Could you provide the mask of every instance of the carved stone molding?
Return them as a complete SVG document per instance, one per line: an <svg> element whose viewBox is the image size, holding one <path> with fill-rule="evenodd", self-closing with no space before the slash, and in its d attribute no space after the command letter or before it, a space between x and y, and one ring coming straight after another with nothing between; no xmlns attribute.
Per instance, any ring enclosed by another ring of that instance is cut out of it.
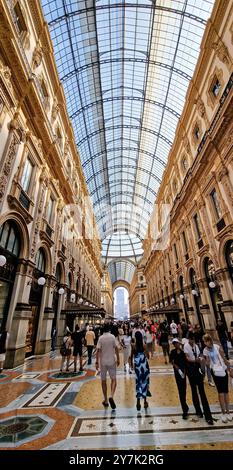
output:
<svg viewBox="0 0 233 470"><path fill-rule="evenodd" d="M15 158L18 148L20 142L18 136L14 133L12 133L11 140L8 148L3 167L0 182L0 203L2 202L5 192L7 188L7 185Z"/></svg>
<svg viewBox="0 0 233 470"><path fill-rule="evenodd" d="M52 122L54 122L56 119L58 115L59 111L59 105L56 97L55 96L53 103L51 117Z"/></svg>
<svg viewBox="0 0 233 470"><path fill-rule="evenodd" d="M189 140L186 134L185 136L184 134L183 139L183 144L184 148L188 155L189 154L190 156L191 152L191 148Z"/></svg>
<svg viewBox="0 0 233 470"><path fill-rule="evenodd" d="M212 43L212 47L216 52L216 54L220 61L224 63L229 69L231 66L231 61L227 46L223 43L221 39L218 40L220 41Z"/></svg>
<svg viewBox="0 0 233 470"><path fill-rule="evenodd" d="M26 223L29 224L33 219L32 215L25 209L16 197L10 194L7 196L7 200L9 205L11 209L15 210L22 215Z"/></svg>
<svg viewBox="0 0 233 470"><path fill-rule="evenodd" d="M38 43L35 48L33 52L32 61L32 69L35 70L41 63L43 55L43 50L40 44Z"/></svg>
<svg viewBox="0 0 233 470"><path fill-rule="evenodd" d="M209 124L208 120L205 106L203 101L200 96L193 102L196 104L198 114L205 122L208 127Z"/></svg>

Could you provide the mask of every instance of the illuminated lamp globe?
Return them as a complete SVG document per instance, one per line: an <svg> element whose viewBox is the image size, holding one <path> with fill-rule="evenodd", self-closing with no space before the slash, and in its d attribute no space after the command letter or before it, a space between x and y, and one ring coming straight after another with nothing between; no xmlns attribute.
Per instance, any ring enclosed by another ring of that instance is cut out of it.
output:
<svg viewBox="0 0 233 470"><path fill-rule="evenodd" d="M46 281L47 280L43 277L39 277L41 278L38 278L38 285L42 286L45 285Z"/></svg>
<svg viewBox="0 0 233 470"><path fill-rule="evenodd" d="M211 288L215 288L216 286L214 282L212 280L209 284L210 289Z"/></svg>
<svg viewBox="0 0 233 470"><path fill-rule="evenodd" d="M3 267L6 263L7 260L5 256L4 255L0 255L0 267Z"/></svg>
<svg viewBox="0 0 233 470"><path fill-rule="evenodd" d="M59 296L60 295L63 295L65 292L64 288L60 288L58 291Z"/></svg>

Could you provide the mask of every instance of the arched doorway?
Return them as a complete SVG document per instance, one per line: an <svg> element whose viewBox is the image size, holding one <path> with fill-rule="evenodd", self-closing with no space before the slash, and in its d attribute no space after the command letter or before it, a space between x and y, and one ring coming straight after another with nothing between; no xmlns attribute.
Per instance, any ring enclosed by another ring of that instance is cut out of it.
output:
<svg viewBox="0 0 233 470"><path fill-rule="evenodd" d="M43 292L43 285L38 285L38 279L41 277L45 277L46 265L46 257L43 248L40 248L37 252L35 262L36 260L36 265L33 272L33 276L32 281L29 298L29 303L31 306L31 310L32 314L29 320L28 325L28 329L26 337L26 347L25 351L26 357L33 355L34 353L36 342L41 304Z"/></svg>
<svg viewBox="0 0 233 470"><path fill-rule="evenodd" d="M16 224L14 221L8 220L0 227L0 255L5 256L6 260L6 264L0 268L0 325L5 327L7 321L7 317L10 303L12 291L15 279L16 270L21 247L20 235Z"/></svg>
<svg viewBox="0 0 233 470"><path fill-rule="evenodd" d="M224 315L222 311L221 310L221 304L223 300L223 299L220 286L216 280L215 269L215 267L213 261L208 257L204 259L204 270L208 287L209 292L212 306L214 312L216 323L218 319L222 320L226 328L228 328L227 327Z"/></svg>
<svg viewBox="0 0 233 470"><path fill-rule="evenodd" d="M225 248L225 257L226 261L230 276L232 282L233 284L233 240L230 240L226 243Z"/></svg>
<svg viewBox="0 0 233 470"><path fill-rule="evenodd" d="M128 291L125 287L121 286L120 286L115 289L114 294L114 316L117 320L122 321L128 320L129 318L129 295Z"/></svg>
<svg viewBox="0 0 233 470"><path fill-rule="evenodd" d="M198 320L198 322L203 332L205 331L205 327L204 320L200 311L200 301L201 299L196 277L196 273L194 269L192 268L191 267L189 273L191 286L192 294L194 299L195 309Z"/></svg>

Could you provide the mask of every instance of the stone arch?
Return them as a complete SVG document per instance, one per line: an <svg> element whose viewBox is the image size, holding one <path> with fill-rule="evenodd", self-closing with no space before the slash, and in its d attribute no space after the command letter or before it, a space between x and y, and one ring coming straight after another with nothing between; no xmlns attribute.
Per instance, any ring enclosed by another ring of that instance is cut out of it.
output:
<svg viewBox="0 0 233 470"><path fill-rule="evenodd" d="M218 255L219 261L221 267L227 267L226 256L226 248L227 244L229 241L233 241L233 234L231 233L232 234L228 234L222 239L221 240L219 246L219 251Z"/></svg>
<svg viewBox="0 0 233 470"><path fill-rule="evenodd" d="M117 280L119 281L114 282L112 286L113 292L114 295L114 291L119 287L125 287L129 292L130 286L130 285L127 281L121 280Z"/></svg>
<svg viewBox="0 0 233 470"><path fill-rule="evenodd" d="M1 226L7 221L13 221L16 225L19 232L21 245L20 248L20 253L19 258L28 259L29 257L29 235L27 225L24 220L22 216L19 213L15 212L8 212L6 213L0 217L0 226Z"/></svg>

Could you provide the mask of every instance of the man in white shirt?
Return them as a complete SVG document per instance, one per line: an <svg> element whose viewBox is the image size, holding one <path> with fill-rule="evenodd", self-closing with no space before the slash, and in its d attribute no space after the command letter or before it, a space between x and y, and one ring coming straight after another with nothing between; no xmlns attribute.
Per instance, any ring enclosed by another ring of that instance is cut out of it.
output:
<svg viewBox="0 0 233 470"><path fill-rule="evenodd" d="M170 330L171 334L173 337L174 338L178 337L177 336L177 325L174 321L173 319L170 325Z"/></svg>
<svg viewBox="0 0 233 470"><path fill-rule="evenodd" d="M184 345L184 352L186 356L187 364L187 373L189 380L191 388L192 395L192 399L195 410L198 417L203 417L203 413L200 406L200 402L198 394L199 393L206 421L210 425L214 425L213 420L207 398L205 393L204 384L204 374L201 368L202 359L200 356L200 352L199 347L195 344L195 340L193 332L189 332L188 337L188 341Z"/></svg>
<svg viewBox="0 0 233 470"><path fill-rule="evenodd" d="M100 367L101 381L102 389L104 397L103 406L107 408L109 402L112 409L116 409L116 405L114 401L114 395L116 388L117 383L116 378L116 366L119 366L120 362L119 353L115 336L110 333L110 325L105 323L103 330L103 335L99 339L97 344L96 363L96 367L97 371ZM107 396L107 384L106 377L108 371L111 381L111 395L108 401Z"/></svg>

